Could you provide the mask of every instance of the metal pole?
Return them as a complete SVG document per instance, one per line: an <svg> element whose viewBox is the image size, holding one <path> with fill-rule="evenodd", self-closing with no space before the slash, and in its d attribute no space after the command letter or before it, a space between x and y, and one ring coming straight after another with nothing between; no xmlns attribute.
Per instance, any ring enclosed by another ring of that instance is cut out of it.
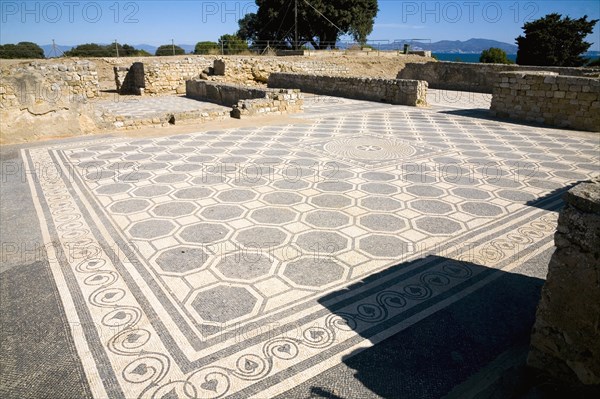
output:
<svg viewBox="0 0 600 399"><path fill-rule="evenodd" d="M297 50L298 50L298 23L297 18L298 20L298 15L297 0L295 0L295 30L294 49Z"/></svg>
<svg viewBox="0 0 600 399"><path fill-rule="evenodd" d="M115 40L116 55L117 59L119 56L118 43L116 38Z"/></svg>
<svg viewBox="0 0 600 399"><path fill-rule="evenodd" d="M174 40L173 38L172 40L172 48L173 56L175 55Z"/></svg>

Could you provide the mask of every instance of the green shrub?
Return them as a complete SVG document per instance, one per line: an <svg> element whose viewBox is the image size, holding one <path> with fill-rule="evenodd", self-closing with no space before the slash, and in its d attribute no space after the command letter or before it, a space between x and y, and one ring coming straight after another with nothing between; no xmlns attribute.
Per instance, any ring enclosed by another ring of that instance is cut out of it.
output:
<svg viewBox="0 0 600 399"><path fill-rule="evenodd" d="M162 45L158 47L155 53L156 56L165 56L180 55L184 55L186 51L182 48L176 45L169 44L167 45Z"/></svg>
<svg viewBox="0 0 600 399"><path fill-rule="evenodd" d="M201 42L198 42L195 47L194 52L194 54L211 54L219 51L220 48L218 43L209 41L205 41Z"/></svg>
<svg viewBox="0 0 600 399"><path fill-rule="evenodd" d="M219 48L223 49L224 54L239 54L248 52L249 48L247 42L242 39L236 35L225 34L220 37L218 43Z"/></svg>
<svg viewBox="0 0 600 399"><path fill-rule="evenodd" d="M509 60L505 51L499 48L492 48L482 51L479 61L481 63L487 63L508 64L512 64L512 61Z"/></svg>
<svg viewBox="0 0 600 399"><path fill-rule="evenodd" d="M30 42L20 42L16 44L10 44L0 45L0 58L5 59L34 59L45 58L44 51L41 47L34 43Z"/></svg>

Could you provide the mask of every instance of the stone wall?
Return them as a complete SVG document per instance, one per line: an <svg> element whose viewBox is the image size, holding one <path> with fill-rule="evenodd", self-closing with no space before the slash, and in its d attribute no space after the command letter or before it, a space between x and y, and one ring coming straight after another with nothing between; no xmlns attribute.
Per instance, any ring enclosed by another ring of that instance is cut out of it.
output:
<svg viewBox="0 0 600 399"><path fill-rule="evenodd" d="M580 77L562 76L549 72L505 72L498 75L494 88L491 106L492 115L503 118L510 118L564 128L593 131L600 131L600 79Z"/></svg>
<svg viewBox="0 0 600 399"><path fill-rule="evenodd" d="M289 88L295 88L305 92L364 100L381 102L393 104L416 106L426 106L427 82L415 80L403 80L368 78L348 77L283 73L272 73L269 78L268 87Z"/></svg>
<svg viewBox="0 0 600 399"><path fill-rule="evenodd" d="M144 93L152 95L173 94L184 94L186 89L185 81L201 78L212 81L229 82L258 86L267 82L269 75L273 72L304 72L343 75L348 74L348 67L320 60L293 61L277 60L273 58L249 57L225 58L217 58L209 56L191 56L181 59L159 58L155 60L144 60ZM131 65L114 65L116 88L120 91L130 70ZM127 94L135 94L129 90ZM219 67L213 69L213 64Z"/></svg>
<svg viewBox="0 0 600 399"><path fill-rule="evenodd" d="M95 63L88 61L72 61L66 60L59 63L33 62L2 68L0 80L0 108L9 108L50 107L55 104L65 105L72 102L80 102L99 96L99 89L98 76Z"/></svg>
<svg viewBox="0 0 600 399"><path fill-rule="evenodd" d="M543 287L531 340L531 349L527 365L544 371L553 377L570 384L577 381L586 385L600 385L600 246L600 180L589 183L582 183L570 190L564 197L566 204L559 217L555 240L556 250L550 261L547 279Z"/></svg>
<svg viewBox="0 0 600 399"><path fill-rule="evenodd" d="M303 97L299 90L287 89L262 89L237 85L212 82L201 80L192 80L186 82L186 97L201 101L205 101L232 107L231 117L236 118L240 118L249 116L266 115L270 114L277 115L302 112L303 108Z"/></svg>
<svg viewBox="0 0 600 399"><path fill-rule="evenodd" d="M400 70L397 76L398 79L414 79L427 81L431 88L438 89L492 93L498 73L513 71L545 71L554 72L560 75L596 77L600 76L600 68L578 68L544 67L496 64L447 62L428 62L424 63L410 63Z"/></svg>
<svg viewBox="0 0 600 399"><path fill-rule="evenodd" d="M96 129L93 108L90 101L101 94L96 66L93 62L69 60L42 60L17 64L8 62L1 64L0 83L0 143L9 143L65 135L90 133Z"/></svg>
<svg viewBox="0 0 600 399"><path fill-rule="evenodd" d="M102 115L102 121L98 123L98 129L134 130L149 127L162 127L172 125L198 124L212 121L230 119L230 111L219 109L204 109L206 110L174 112L166 112L161 115L157 115L150 117L144 117L140 118L135 116L129 117L107 114Z"/></svg>
<svg viewBox="0 0 600 399"><path fill-rule="evenodd" d="M129 67L114 67L116 89L118 93L124 95L130 94L135 95L143 95L145 90L145 77L144 64L140 62L135 62Z"/></svg>

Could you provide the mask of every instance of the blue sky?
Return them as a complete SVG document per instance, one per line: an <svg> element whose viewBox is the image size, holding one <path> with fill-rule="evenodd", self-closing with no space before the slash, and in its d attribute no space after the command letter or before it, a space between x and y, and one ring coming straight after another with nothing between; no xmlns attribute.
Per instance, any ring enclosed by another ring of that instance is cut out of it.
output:
<svg viewBox="0 0 600 399"><path fill-rule="evenodd" d="M41 44L49 44L54 38L57 44L73 44L89 42L108 43L117 39L121 43L158 45L168 43L191 44L205 40L215 40L222 34L236 32L237 20L245 14L256 9L254 1L206 1L202 0L170 1L145 0L139 1L59 1L9 1L1 0L0 43L14 43L20 41L31 41ZM587 14L592 19L600 19L600 1L502 1L422 1L379 0L379 11L370 40L392 40L398 39L465 40L473 37L491 39L512 43L520 33L524 22L555 12L577 18ZM600 50L600 26L596 25L595 32L586 39L595 43L590 50Z"/></svg>

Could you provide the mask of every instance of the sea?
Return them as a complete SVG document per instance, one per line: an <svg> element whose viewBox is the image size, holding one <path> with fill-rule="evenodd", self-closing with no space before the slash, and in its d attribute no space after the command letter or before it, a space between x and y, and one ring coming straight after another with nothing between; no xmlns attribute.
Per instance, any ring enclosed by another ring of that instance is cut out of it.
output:
<svg viewBox="0 0 600 399"><path fill-rule="evenodd" d="M433 55L439 60L444 61L464 62L475 63L479 63L480 53L435 53L434 51ZM516 54L507 54L508 59L514 62L516 61Z"/></svg>
<svg viewBox="0 0 600 399"><path fill-rule="evenodd" d="M433 55L437 57L438 60L443 61L465 62L472 63L479 63L480 53L438 53L434 52ZM600 58L597 52L594 52L586 55L584 56L591 59L596 59ZM516 54L507 54L507 58L512 61L516 63Z"/></svg>

